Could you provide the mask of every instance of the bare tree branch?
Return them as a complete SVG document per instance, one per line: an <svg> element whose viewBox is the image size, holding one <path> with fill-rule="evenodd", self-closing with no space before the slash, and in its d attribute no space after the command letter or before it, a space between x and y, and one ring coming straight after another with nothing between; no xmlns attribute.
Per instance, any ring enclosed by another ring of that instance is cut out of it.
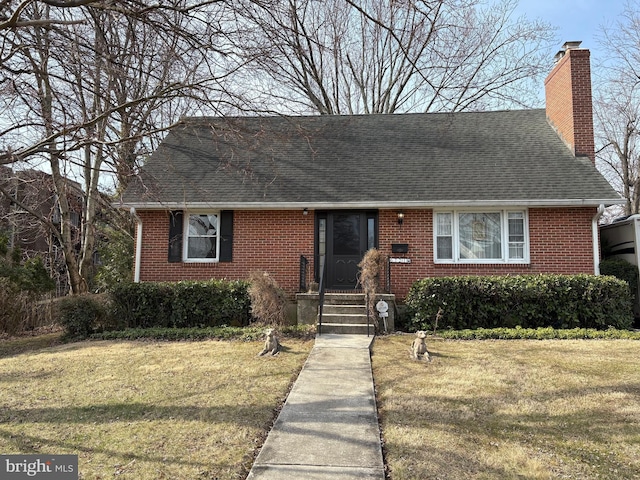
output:
<svg viewBox="0 0 640 480"><path fill-rule="evenodd" d="M310 0L279 0L262 5L246 0L242 13L247 23L256 27L239 37L238 46L259 72L272 81L254 81L252 87L257 90L264 86L264 95L289 98L316 113L385 113L415 111L452 111L520 106L536 104L543 73L548 71L553 29L542 22L513 17L516 0L497 0L488 6L478 0L443 0L395 2L336 0L317 2Z"/></svg>
<svg viewBox="0 0 640 480"><path fill-rule="evenodd" d="M596 71L595 84L594 119L597 147L596 159L604 175L626 200L623 214L628 215L640 213L640 47L640 0L633 0L628 3L619 19L613 25L602 27L599 36L599 42L608 55Z"/></svg>
<svg viewBox="0 0 640 480"><path fill-rule="evenodd" d="M118 188L123 188L164 130L176 122L180 116L197 108L212 111L224 101L225 89L221 83L239 67L239 62L229 56L231 42L224 39L233 32L233 23L226 2L178 0L153 4L138 1L108 2L25 1L12 17L31 24L22 28L10 28L0 32L0 57L7 60L0 68L12 81L1 84L0 98L5 98L11 123L2 122L0 140L0 165L45 160L59 198L62 225L68 224L71 208L65 196L70 174L83 179L83 203L82 242L78 253L67 228L59 232L72 291L77 294L86 290L92 273L96 238L96 219L101 208L107 208L99 189L106 173L118 180Z"/></svg>
<svg viewBox="0 0 640 480"><path fill-rule="evenodd" d="M79 21L71 21L51 19L29 20L20 20L20 16L27 6L37 0L25 0L17 6L11 14L8 19L0 19L0 31L10 28L24 28L36 26L53 25L70 25L79 23ZM66 1L44 0L39 0L44 4L61 8L72 8L97 3L96 0L82 0Z"/></svg>

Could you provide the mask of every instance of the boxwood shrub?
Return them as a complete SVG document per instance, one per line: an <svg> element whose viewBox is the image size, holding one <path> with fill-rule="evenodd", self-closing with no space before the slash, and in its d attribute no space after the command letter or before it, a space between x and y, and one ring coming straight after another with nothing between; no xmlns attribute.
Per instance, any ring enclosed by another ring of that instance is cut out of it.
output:
<svg viewBox="0 0 640 480"><path fill-rule="evenodd" d="M108 295L100 294L85 294L81 295L74 295L61 298L56 302L54 313L57 322L64 328L66 336L72 338L85 338L95 333L107 331L119 328L118 319L109 314L110 307Z"/></svg>
<svg viewBox="0 0 640 480"><path fill-rule="evenodd" d="M601 274L614 276L627 282L631 291L635 296L638 286L638 267L623 259L619 258L609 258L602 261L599 266Z"/></svg>
<svg viewBox="0 0 640 480"><path fill-rule="evenodd" d="M209 327L225 325L248 325L250 318L250 301L247 291L248 283L243 281L208 280L204 281L157 282L130 283L116 285L110 290L114 314L125 328L176 327L174 328Z"/></svg>
<svg viewBox="0 0 640 480"><path fill-rule="evenodd" d="M549 327L566 329L579 328L605 329L610 327L629 329L633 323L632 302L628 283L611 276L543 274L539 275L505 276L467 276L427 278L414 282L406 299L409 330L433 330L439 310L438 328L465 329L512 327L532 328Z"/></svg>

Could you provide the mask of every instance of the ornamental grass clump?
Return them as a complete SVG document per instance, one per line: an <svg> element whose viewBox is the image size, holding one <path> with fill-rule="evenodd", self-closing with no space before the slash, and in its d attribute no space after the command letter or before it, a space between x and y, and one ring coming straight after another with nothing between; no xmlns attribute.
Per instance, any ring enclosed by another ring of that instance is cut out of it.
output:
<svg viewBox="0 0 640 480"><path fill-rule="evenodd" d="M281 326L285 323L287 299L285 292L267 272L261 271L255 271L250 274L248 291L251 302L251 313L254 319L267 325Z"/></svg>
<svg viewBox="0 0 640 480"><path fill-rule="evenodd" d="M11 335L32 330L47 325L51 322L50 313L50 302L44 301L48 293L55 288L55 284L45 267L42 258L38 256L25 259L20 248L9 248L9 241L7 236L0 233L0 334Z"/></svg>
<svg viewBox="0 0 640 480"><path fill-rule="evenodd" d="M35 304L32 297L28 292L20 291L6 278L0 277L0 334L14 335L14 334L28 330L30 326L39 324L37 314L34 318L33 309L29 308Z"/></svg>
<svg viewBox="0 0 640 480"><path fill-rule="evenodd" d="M379 331L379 325L375 307L376 303L376 297L380 289L380 278L384 268L385 256L379 250L372 248L366 252L358 266L361 270L360 275L360 284L368 300L367 308L370 316L373 320L376 331Z"/></svg>

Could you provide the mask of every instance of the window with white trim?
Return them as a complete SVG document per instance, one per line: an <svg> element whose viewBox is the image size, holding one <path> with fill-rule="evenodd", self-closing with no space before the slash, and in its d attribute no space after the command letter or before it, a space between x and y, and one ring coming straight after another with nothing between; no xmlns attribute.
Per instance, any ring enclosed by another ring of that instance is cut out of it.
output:
<svg viewBox="0 0 640 480"><path fill-rule="evenodd" d="M436 262L449 263L528 263L528 231L526 211L522 210L495 210L488 211L468 210L436 212L434 220L434 254Z"/></svg>
<svg viewBox="0 0 640 480"><path fill-rule="evenodd" d="M185 231L186 233L184 245L184 258L186 262L213 262L218 261L219 243L219 216L218 212L190 213L185 216Z"/></svg>

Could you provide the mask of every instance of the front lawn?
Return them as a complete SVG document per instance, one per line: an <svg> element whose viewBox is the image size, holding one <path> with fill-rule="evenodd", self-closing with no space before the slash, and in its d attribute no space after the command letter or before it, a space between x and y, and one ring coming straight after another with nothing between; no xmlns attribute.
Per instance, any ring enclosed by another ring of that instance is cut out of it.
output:
<svg viewBox="0 0 640 480"><path fill-rule="evenodd" d="M631 340L497 340L473 341L428 340L433 362L423 363L409 359L409 348L413 337L406 334L375 338L372 358L384 441L385 457L392 480L425 479L640 479L640 342Z"/></svg>
<svg viewBox="0 0 640 480"><path fill-rule="evenodd" d="M255 357L262 347L262 341L93 341L63 344L55 337L0 341L0 453L78 454L81 479L244 479L280 405L314 343L303 338L283 338L284 352L273 358ZM640 342L634 340L427 340L434 361L422 364L409 358L409 346L414 336L397 334L375 339L372 357L385 450L390 480L421 479L639 479L640 467Z"/></svg>
<svg viewBox="0 0 640 480"><path fill-rule="evenodd" d="M236 479L245 477L279 407L307 357L314 342L300 339L283 339L285 351L273 358L255 357L262 348L261 341L141 342L92 341L58 345L53 347L33 345L37 349L12 355L9 341L0 342L5 357L0 359L0 454L20 453L79 454L80 479Z"/></svg>

